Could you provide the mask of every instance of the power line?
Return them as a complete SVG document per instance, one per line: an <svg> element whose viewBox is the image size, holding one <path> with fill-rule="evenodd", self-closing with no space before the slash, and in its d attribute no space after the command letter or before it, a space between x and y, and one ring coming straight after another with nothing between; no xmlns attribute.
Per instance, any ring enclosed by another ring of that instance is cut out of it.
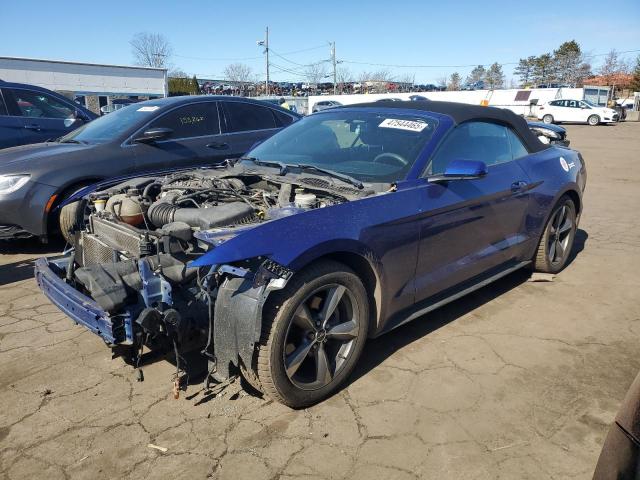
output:
<svg viewBox="0 0 640 480"><path fill-rule="evenodd" d="M174 54L173 56L180 58L199 60L218 61L234 61L253 60L262 59L264 56L240 57L209 57L189 56ZM326 45L322 45L320 46L310 47L308 48L291 51L280 54L277 56L286 55L292 55L309 51L316 50L322 48L326 48ZM272 53L274 51L271 49Z"/></svg>

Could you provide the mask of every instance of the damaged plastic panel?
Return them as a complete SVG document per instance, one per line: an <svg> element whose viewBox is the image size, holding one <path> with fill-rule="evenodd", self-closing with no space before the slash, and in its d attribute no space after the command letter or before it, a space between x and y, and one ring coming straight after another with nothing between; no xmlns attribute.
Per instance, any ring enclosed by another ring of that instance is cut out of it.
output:
<svg viewBox="0 0 640 480"><path fill-rule="evenodd" d="M196 170L157 178L136 178L91 194L85 200L90 213L87 225L75 233L75 251L59 276L64 278L67 284L96 302L105 313L105 321L123 319L127 335L102 337L111 344L131 344L133 353L145 346L155 349L175 350L177 360L185 350L200 349L212 362L214 378L224 380L242 362L250 362L254 342L259 340L262 308L271 290L283 288L293 272L265 256L246 258L231 264L193 266L193 262L232 238L263 223L345 202L372 192L338 191L331 182L314 177L300 179L244 173L240 175L222 175L214 170Z"/></svg>

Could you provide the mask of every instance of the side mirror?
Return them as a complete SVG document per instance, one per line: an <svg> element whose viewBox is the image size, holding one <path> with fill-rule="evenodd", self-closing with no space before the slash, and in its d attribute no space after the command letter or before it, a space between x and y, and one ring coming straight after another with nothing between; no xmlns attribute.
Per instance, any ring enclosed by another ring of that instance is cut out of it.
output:
<svg viewBox="0 0 640 480"><path fill-rule="evenodd" d="M148 144L163 140L169 137L173 132L173 130L169 128L154 128L143 131L143 133L134 138L133 142L140 143L146 143Z"/></svg>
<svg viewBox="0 0 640 480"><path fill-rule="evenodd" d="M467 180L481 178L488 174L488 170L486 164L481 161L465 160L461 159L451 161L445 170L443 174L435 175L428 178L429 183L435 183L446 182L454 180Z"/></svg>

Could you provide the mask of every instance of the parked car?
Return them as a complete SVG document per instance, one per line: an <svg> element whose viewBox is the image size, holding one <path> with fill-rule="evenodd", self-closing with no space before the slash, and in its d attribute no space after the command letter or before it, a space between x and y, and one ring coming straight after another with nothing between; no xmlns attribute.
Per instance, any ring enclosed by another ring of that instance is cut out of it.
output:
<svg viewBox="0 0 640 480"><path fill-rule="evenodd" d="M593 126L603 123L608 123L617 122L619 118L618 114L615 110L593 104L586 100L575 100L565 99L561 100L554 100L538 107L537 118L548 124L553 123L566 122L587 123Z"/></svg>
<svg viewBox="0 0 640 480"><path fill-rule="evenodd" d="M327 109L343 105L340 102L332 100L327 100L329 101L320 101L315 103L312 109L312 113L314 113Z"/></svg>
<svg viewBox="0 0 640 480"><path fill-rule="evenodd" d="M640 375L638 375L630 387L607 435L594 472L593 480L634 480L640 478Z"/></svg>
<svg viewBox="0 0 640 480"><path fill-rule="evenodd" d="M527 121L529 127L541 142L567 147L570 145L570 140L567 138L566 129L560 126L549 123Z"/></svg>
<svg viewBox="0 0 640 480"><path fill-rule="evenodd" d="M421 95L417 95L417 94L415 95L411 95L409 98L410 101L429 101L429 99L428 98Z"/></svg>
<svg viewBox="0 0 640 480"><path fill-rule="evenodd" d="M0 149L16 146L41 142L60 137L98 117L94 113L75 102L61 95L47 89L32 85L0 81Z"/></svg>
<svg viewBox="0 0 640 480"><path fill-rule="evenodd" d="M42 291L71 318L103 338L110 345L121 345L134 355L144 345L175 352L179 369L184 367L181 351L198 348L209 360L213 379L223 382L238 369L252 385L275 400L296 408L311 405L336 392L346 381L370 337L376 337L437 308L518 269L526 267L557 274L567 264L581 211L587 171L579 152L540 143L521 117L502 109L444 102L376 102L321 111L302 119L261 143L236 164L156 176L140 176L87 188L69 200L83 199L91 212L74 251L62 257L37 260L36 277Z"/></svg>
<svg viewBox="0 0 640 480"><path fill-rule="evenodd" d="M240 98L208 96L187 96L153 100L133 104L88 123L56 141L11 148L0 151L0 239L30 236L45 238L59 227L57 205L76 190L100 180L124 174L215 163L241 156L257 142L263 140L300 117L276 106L268 106L261 102ZM63 236L69 241L74 241L69 231L82 214L75 203L59 211L59 222Z"/></svg>

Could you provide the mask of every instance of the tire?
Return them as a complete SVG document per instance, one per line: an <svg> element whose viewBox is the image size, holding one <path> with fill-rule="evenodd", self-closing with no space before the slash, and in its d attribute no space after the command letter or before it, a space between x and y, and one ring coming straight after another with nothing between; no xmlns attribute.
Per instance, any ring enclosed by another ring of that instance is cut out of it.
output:
<svg viewBox="0 0 640 480"><path fill-rule="evenodd" d="M600 122L600 118L599 116L594 114L595 115L590 115L587 120L587 123L592 126L597 126Z"/></svg>
<svg viewBox="0 0 640 480"><path fill-rule="evenodd" d="M361 354L367 337L369 317L369 303L367 294L362 282L356 274L343 264L333 261L322 261L311 265L294 276L283 290L275 293L265 307L263 318L261 339L256 351L254 366L256 378L245 377L249 383L274 400L293 408L303 408L317 403L339 390L354 368ZM335 301L327 303L330 297Z"/></svg>
<svg viewBox="0 0 640 480"><path fill-rule="evenodd" d="M534 270L538 272L549 273L558 273L565 267L573 245L577 226L576 221L576 208L573 201L566 195L561 198L553 209L542 235L534 260ZM556 233L558 230L560 226L560 232Z"/></svg>
<svg viewBox="0 0 640 480"><path fill-rule="evenodd" d="M551 114L547 114L543 116L542 121L546 124L552 124L554 121L554 119L552 115Z"/></svg>
<svg viewBox="0 0 640 480"><path fill-rule="evenodd" d="M73 245L75 241L75 237L69 232L82 226L84 219L84 208L81 208L82 202L78 201L66 205L60 210L59 219L59 225L61 233L64 238L69 244Z"/></svg>

